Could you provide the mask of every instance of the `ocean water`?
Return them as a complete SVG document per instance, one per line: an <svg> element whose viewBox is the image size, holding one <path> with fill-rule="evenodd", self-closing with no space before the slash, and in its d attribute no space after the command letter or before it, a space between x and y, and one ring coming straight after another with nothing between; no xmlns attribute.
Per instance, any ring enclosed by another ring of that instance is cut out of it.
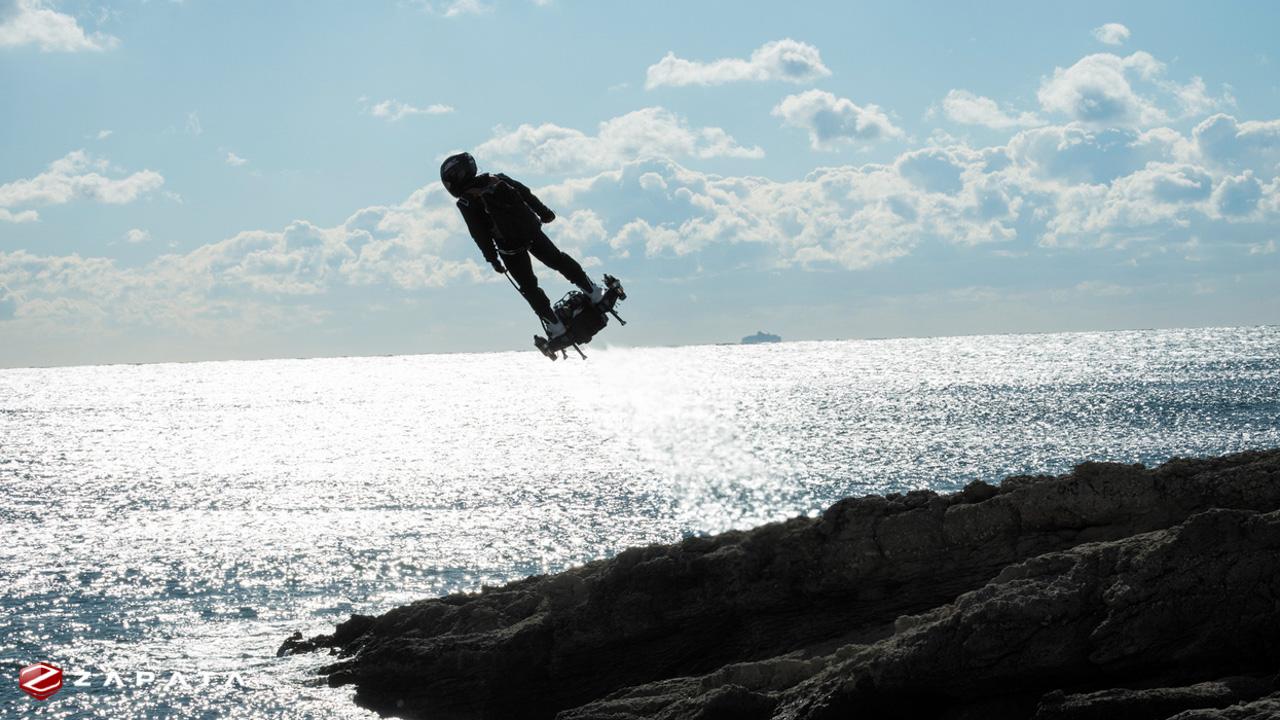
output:
<svg viewBox="0 0 1280 720"><path fill-rule="evenodd" d="M0 370L0 656L9 679L0 683L0 715L19 717L374 717L351 704L349 690L318 685L312 672L327 656L275 658L274 651L292 631L326 632L352 612L378 612L409 601L564 568L629 547L816 512L842 496L926 487L944 491L1014 473L1057 473L1086 458L1146 462L1280 445L1280 328L1263 327L634 349L590 349L591 360L550 363L534 352ZM65 668L65 688L42 704L18 692L17 668L40 659Z"/></svg>

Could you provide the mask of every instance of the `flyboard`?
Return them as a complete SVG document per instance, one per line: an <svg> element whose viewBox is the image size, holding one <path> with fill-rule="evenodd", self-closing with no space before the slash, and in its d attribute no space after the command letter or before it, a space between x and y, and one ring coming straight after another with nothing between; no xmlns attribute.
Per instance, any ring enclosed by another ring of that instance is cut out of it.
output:
<svg viewBox="0 0 1280 720"><path fill-rule="evenodd" d="M627 298L626 292L618 279L606 273L603 297L598 303L592 303L589 296L579 290L571 291L555 304L553 310L566 329L563 334L548 338L534 335L534 346L549 359L567 358L567 349L572 347L583 359L587 358L580 346L589 342L608 324L609 315L623 325L627 323L616 313L616 304Z"/></svg>

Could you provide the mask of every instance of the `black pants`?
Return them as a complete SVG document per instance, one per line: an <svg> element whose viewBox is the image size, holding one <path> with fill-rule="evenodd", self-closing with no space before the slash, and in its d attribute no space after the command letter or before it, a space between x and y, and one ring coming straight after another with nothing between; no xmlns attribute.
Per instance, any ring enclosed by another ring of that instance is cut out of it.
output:
<svg viewBox="0 0 1280 720"><path fill-rule="evenodd" d="M547 294L540 288L532 267L530 254L548 267L562 274L565 278L588 294L593 284L578 262L555 246L553 242L542 232L538 230L526 247L513 251L500 247L501 258L508 271L520 287L525 298L535 312L550 323L556 319Z"/></svg>

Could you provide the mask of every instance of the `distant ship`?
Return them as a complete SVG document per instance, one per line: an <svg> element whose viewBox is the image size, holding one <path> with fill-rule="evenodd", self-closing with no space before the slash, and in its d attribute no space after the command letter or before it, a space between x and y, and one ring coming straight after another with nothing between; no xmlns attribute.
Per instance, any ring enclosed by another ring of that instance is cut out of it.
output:
<svg viewBox="0 0 1280 720"><path fill-rule="evenodd" d="M742 344L777 343L781 341L781 337L777 335L766 333L759 330L756 334L744 337L741 341Z"/></svg>

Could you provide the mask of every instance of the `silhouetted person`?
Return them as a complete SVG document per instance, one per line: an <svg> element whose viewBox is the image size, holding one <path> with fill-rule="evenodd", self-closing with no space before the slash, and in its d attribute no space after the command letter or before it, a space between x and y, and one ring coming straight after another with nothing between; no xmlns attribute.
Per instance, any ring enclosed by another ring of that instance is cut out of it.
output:
<svg viewBox="0 0 1280 720"><path fill-rule="evenodd" d="M542 320L550 337L564 334L565 327L556 316L547 295L539 286L532 267L531 255L550 268L557 271L588 295L593 303L601 302L604 290L593 283L577 261L557 248L542 230L541 224L553 222L555 215L526 186L503 174L478 174L474 157L465 152L448 157L440 168L442 185L454 196L470 233L486 260L498 272L510 272L528 303Z"/></svg>

